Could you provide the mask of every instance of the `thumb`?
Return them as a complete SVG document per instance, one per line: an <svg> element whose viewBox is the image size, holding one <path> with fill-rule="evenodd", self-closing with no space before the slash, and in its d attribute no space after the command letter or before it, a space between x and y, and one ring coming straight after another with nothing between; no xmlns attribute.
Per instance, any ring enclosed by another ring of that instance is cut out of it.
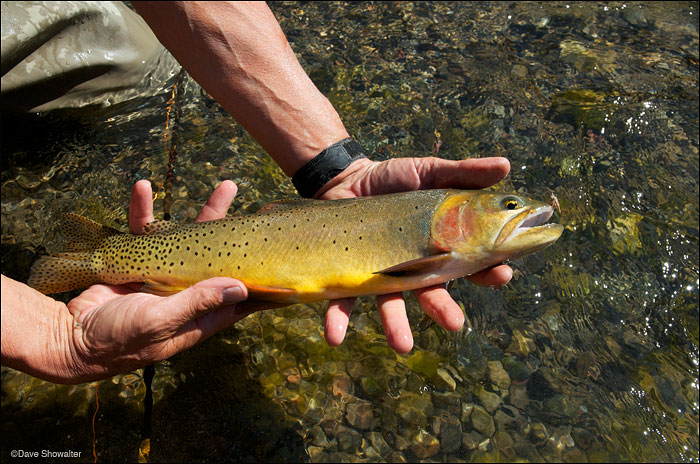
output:
<svg viewBox="0 0 700 464"><path fill-rule="evenodd" d="M247 290L243 283L233 278L221 277L214 277L200 282L172 296L167 298L171 320L178 326L182 326L220 307L233 305L247 298Z"/></svg>

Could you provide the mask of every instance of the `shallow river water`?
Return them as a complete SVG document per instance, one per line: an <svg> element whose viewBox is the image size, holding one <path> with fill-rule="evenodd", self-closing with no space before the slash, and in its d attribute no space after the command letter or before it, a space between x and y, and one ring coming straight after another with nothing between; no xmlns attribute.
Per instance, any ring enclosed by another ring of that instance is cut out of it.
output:
<svg viewBox="0 0 700 464"><path fill-rule="evenodd" d="M554 193L562 209L555 219L567 228L559 241L545 251L512 263L516 276L505 289L495 290L457 281L449 291L465 310L467 322L462 332L448 333L436 325L420 332L421 308L409 297L409 317L414 327L415 348L407 355L398 355L387 347L373 298L359 300L343 346L331 349L323 340L323 304L299 305L252 315L193 349L154 366L152 417L145 428L143 370L93 384L58 386L2 367L2 461L9 461L12 450L81 452L76 462L97 461L135 461L141 453L153 461L698 461L698 278L698 3L448 3L282 3L270 4L307 73L338 110L350 133L373 159L435 155L452 159L498 155L510 158L512 174L496 187L548 201ZM33 259L59 242L54 225L62 212L72 211L124 228L131 185L139 179L150 179L159 194L155 209L162 212L166 190L172 218L190 222L217 182L233 178L240 190L230 214L251 211L269 201L296 195L290 181L243 129L186 76L176 102L178 117L165 132L170 88L149 99L99 110L2 121L2 272L25 282ZM166 185L169 143L178 147L171 161L172 185Z"/></svg>

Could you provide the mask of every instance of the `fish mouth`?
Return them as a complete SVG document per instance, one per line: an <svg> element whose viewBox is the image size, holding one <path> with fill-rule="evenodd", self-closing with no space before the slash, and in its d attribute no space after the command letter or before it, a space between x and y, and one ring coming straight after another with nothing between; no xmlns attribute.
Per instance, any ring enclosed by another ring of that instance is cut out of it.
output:
<svg viewBox="0 0 700 464"><path fill-rule="evenodd" d="M557 240L563 231L563 227L555 223L550 223L544 224L553 216L553 208L549 205L543 205L535 208L531 208L518 214L504 224L496 240L496 245L502 245L509 244L509 247L517 247L526 250L540 248L548 245Z"/></svg>

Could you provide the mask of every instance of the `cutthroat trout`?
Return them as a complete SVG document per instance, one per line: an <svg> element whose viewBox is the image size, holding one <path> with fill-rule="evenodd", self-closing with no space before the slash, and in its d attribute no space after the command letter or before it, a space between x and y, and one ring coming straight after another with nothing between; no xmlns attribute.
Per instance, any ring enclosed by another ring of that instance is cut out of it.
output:
<svg viewBox="0 0 700 464"><path fill-rule="evenodd" d="M225 276L237 278L245 284L250 295L244 306L252 308L284 306L289 304L355 296L383 294L425 287L469 275L489 267L546 248L560 237L564 228L556 223L544 224L552 216L552 206L516 195L484 191L421 190L401 193L339 200L295 200L272 203L255 214L234 216L208 222L180 225L164 221L154 221L147 226L145 235L126 234L73 214L66 215L62 225L67 251L40 258L32 267L29 285L44 293L57 293L100 283L117 284L144 282L143 291L164 295L175 293L207 278Z"/></svg>

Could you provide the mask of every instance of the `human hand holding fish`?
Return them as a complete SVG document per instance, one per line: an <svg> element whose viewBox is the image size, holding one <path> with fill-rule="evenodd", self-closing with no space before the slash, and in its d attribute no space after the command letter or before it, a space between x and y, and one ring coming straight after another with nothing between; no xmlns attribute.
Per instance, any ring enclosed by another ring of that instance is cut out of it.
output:
<svg viewBox="0 0 700 464"><path fill-rule="evenodd" d="M179 293L165 297L141 292L141 284L93 285L65 305L2 275L3 364L23 371L43 379L59 383L77 383L96 380L139 368L170 357L191 347L246 316L249 312L237 310L236 304L246 298L248 292L239 280L226 277L217 277L201 281ZM131 233L142 234L144 225L153 220L150 183L141 180L133 188L129 214ZM200 222L218 218L224 215L236 193L236 186L230 181L224 181L216 188L196 219Z"/></svg>
<svg viewBox="0 0 700 464"><path fill-rule="evenodd" d="M490 158L455 161L432 157L419 158L398 158L376 163L365 158L356 161L327 184L318 196L323 199L349 198L421 189L442 188L457 188L478 189L488 187L502 180L510 171L510 162L505 158ZM406 312L405 303L400 293L377 296L377 303L388 343L396 352L405 353L413 348L413 339ZM428 316L448 331L455 331L462 328L465 314L449 294L444 285L434 285L413 291L421 307ZM346 298L331 301L326 312L325 335L329 345L337 346L344 340L355 298ZM472 283L499 288L504 286L510 281L513 271L509 266L504 264L481 271L467 277Z"/></svg>

